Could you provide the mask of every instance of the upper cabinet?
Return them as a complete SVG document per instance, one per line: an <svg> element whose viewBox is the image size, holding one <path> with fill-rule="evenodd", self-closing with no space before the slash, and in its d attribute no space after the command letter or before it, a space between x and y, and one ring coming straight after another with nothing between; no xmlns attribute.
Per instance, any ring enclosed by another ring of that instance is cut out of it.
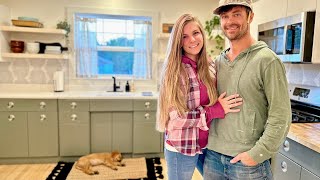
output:
<svg viewBox="0 0 320 180"><path fill-rule="evenodd" d="M308 11L315 11L317 5L316 0L303 0L305 1L297 0L288 0L287 6L287 10L286 15L289 16L303 12Z"/></svg>
<svg viewBox="0 0 320 180"><path fill-rule="evenodd" d="M319 52L320 44L320 2L318 1L317 5L316 14L314 34L313 43L313 49L312 62L315 63L320 63L320 50Z"/></svg>

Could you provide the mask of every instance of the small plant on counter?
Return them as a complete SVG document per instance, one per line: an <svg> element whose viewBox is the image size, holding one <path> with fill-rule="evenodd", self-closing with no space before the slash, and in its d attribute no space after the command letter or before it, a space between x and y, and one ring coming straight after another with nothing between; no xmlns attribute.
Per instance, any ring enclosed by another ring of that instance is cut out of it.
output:
<svg viewBox="0 0 320 180"><path fill-rule="evenodd" d="M71 30L71 25L66 21L68 20L66 20L58 22L57 27L57 29L62 29L66 31L66 32L65 36L68 37L68 33L69 34Z"/></svg>

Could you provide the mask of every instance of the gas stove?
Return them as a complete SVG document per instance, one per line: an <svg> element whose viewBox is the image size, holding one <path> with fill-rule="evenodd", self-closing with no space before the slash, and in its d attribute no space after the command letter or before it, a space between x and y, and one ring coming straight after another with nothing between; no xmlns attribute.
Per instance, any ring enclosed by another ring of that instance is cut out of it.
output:
<svg viewBox="0 0 320 180"><path fill-rule="evenodd" d="M293 84L289 84L289 95L291 100L292 116L292 123L320 123L320 87L310 86L301 85Z"/></svg>

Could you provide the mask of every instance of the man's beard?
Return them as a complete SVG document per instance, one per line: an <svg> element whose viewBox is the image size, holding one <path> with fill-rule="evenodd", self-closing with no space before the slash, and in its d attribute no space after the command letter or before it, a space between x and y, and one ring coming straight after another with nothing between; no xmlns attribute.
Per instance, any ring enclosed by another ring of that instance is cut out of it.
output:
<svg viewBox="0 0 320 180"><path fill-rule="evenodd" d="M247 23L247 27L246 25L245 29L241 30L236 34L234 34L230 35L226 33L224 29L223 30L224 35L231 41L238 40L242 38L248 31L248 27L249 27Z"/></svg>

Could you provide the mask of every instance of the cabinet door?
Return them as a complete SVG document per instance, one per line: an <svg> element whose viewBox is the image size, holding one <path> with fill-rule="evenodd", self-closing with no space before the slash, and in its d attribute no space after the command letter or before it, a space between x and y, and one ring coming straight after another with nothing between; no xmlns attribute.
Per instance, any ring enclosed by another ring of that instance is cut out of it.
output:
<svg viewBox="0 0 320 180"><path fill-rule="evenodd" d="M314 11L316 10L316 6L317 4L316 0L303 0L305 1L297 0L289 0L288 3L287 12L287 16L295 15L296 14L307 11Z"/></svg>
<svg viewBox="0 0 320 180"><path fill-rule="evenodd" d="M111 112L107 113L106 112L102 113L96 112L95 113L91 113L91 151L92 153L103 152L110 152L113 150L112 147L112 114Z"/></svg>
<svg viewBox="0 0 320 180"><path fill-rule="evenodd" d="M58 156L58 121L57 112L29 112L28 115L28 119L29 141L29 156L35 157L40 156Z"/></svg>
<svg viewBox="0 0 320 180"><path fill-rule="evenodd" d="M272 161L274 169L273 170L274 179L277 180L300 180L300 178L301 166L297 164L291 160L284 156L280 153L278 153L275 158Z"/></svg>
<svg viewBox="0 0 320 180"><path fill-rule="evenodd" d="M123 153L128 153L132 152L132 112L95 112L91 114L91 152L109 152L114 150L118 150Z"/></svg>
<svg viewBox="0 0 320 180"><path fill-rule="evenodd" d="M156 125L155 121L156 117L155 118L156 114L155 112L134 112L134 121L133 150L134 153L156 153L161 152L161 133L155 130Z"/></svg>
<svg viewBox="0 0 320 180"><path fill-rule="evenodd" d="M307 170L303 168L302 167L301 176L301 180L320 180L320 177L319 177Z"/></svg>
<svg viewBox="0 0 320 180"><path fill-rule="evenodd" d="M80 156L88 154L90 151L90 141L89 112L77 112L73 113L69 112L61 112L59 115L59 132L60 152L60 156Z"/></svg>
<svg viewBox="0 0 320 180"><path fill-rule="evenodd" d="M133 117L132 112L113 112L112 115L113 122L112 125L112 144L113 150L118 150L123 153L132 153L133 129L132 121Z"/></svg>
<svg viewBox="0 0 320 180"><path fill-rule="evenodd" d="M0 151L0 157L27 157L28 155L28 141L27 120L27 112L1 112L0 115L0 142L1 146Z"/></svg>

